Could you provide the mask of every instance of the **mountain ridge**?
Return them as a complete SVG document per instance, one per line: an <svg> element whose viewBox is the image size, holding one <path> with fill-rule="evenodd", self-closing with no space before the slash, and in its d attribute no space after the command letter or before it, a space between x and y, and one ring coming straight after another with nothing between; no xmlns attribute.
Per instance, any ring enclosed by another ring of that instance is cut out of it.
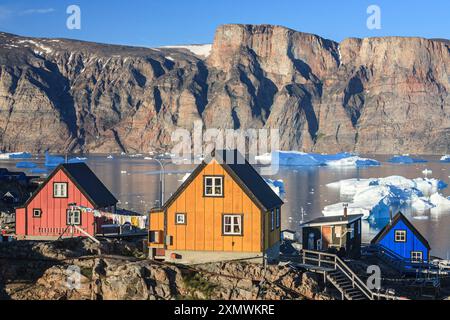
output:
<svg viewBox="0 0 450 320"><path fill-rule="evenodd" d="M0 148L4 151L102 152L168 150L171 146L170 135L177 128L191 129L195 121L200 120L206 128L280 128L281 149L321 152L352 151L366 153L446 153L450 152L449 59L450 46L445 38L435 40L416 37L347 38L339 43L313 34L300 32L280 26L231 24L218 26L209 56L202 57L187 49L190 45L152 48L101 44L70 39L29 38L0 32L0 112L4 115L0 121Z"/></svg>

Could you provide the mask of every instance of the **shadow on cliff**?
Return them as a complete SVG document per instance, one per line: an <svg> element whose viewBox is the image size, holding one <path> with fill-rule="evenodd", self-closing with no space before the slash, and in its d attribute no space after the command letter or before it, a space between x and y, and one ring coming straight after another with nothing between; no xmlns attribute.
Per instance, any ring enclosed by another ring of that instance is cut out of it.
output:
<svg viewBox="0 0 450 320"><path fill-rule="evenodd" d="M37 77L29 77L29 81L35 86L44 92L52 103L59 113L63 122L65 123L72 138L77 138L78 133L77 118L74 101L72 94L70 93L71 85L67 77L62 74L56 64L45 60L45 68L31 67L32 70Z"/></svg>
<svg viewBox="0 0 450 320"><path fill-rule="evenodd" d="M246 85L249 93L252 97L254 101L254 108L252 108L252 115L257 117L264 116L263 120L264 122L269 118L274 100L277 93L278 89L274 82L266 76L264 71L261 67L256 54L252 49L248 49L252 63L250 70L246 70L242 67L238 67L240 81ZM258 88L257 88L247 75L248 72L252 73L259 82Z"/></svg>

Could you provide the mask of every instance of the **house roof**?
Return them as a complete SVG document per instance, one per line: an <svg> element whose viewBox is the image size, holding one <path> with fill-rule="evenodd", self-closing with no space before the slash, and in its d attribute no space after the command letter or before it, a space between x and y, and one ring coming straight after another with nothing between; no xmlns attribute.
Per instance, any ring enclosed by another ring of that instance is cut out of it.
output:
<svg viewBox="0 0 450 320"><path fill-rule="evenodd" d="M168 200L163 207L165 210L181 193L200 173L206 165L215 158L224 169L248 195L253 200L263 209L267 211L282 205L283 201L278 196L259 174L238 151L239 150L216 150L199 165L186 180ZM156 208L151 211L160 211L162 208Z"/></svg>
<svg viewBox="0 0 450 320"><path fill-rule="evenodd" d="M85 163L74 163L72 164L62 164L58 166L46 180L33 194L24 205L25 208L33 199L47 184L59 170L63 170L72 181L96 208L101 208L114 205L119 201L114 196L93 172Z"/></svg>
<svg viewBox="0 0 450 320"><path fill-rule="evenodd" d="M364 216L361 214L358 214L354 215L347 215L347 217L342 216L338 216L320 217L305 223L301 226L305 227L308 227L324 225L343 225L350 224L362 218Z"/></svg>
<svg viewBox="0 0 450 320"><path fill-rule="evenodd" d="M375 244L382 240L389 232L399 221L403 221L407 227L411 230L420 241L430 250L431 248L428 242L420 233L408 219L400 212L398 212L392 219L392 221L385 226L372 240L370 243Z"/></svg>

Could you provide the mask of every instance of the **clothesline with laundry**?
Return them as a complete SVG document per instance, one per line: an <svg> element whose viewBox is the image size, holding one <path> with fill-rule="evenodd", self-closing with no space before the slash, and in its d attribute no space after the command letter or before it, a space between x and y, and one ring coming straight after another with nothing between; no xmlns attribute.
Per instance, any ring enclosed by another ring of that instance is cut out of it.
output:
<svg viewBox="0 0 450 320"><path fill-rule="evenodd" d="M96 218L104 217L109 220L110 220L115 224L119 225L123 225L127 223L131 224L134 227L142 229L146 229L147 225L147 216L139 215L135 215L127 213L126 214L120 213L115 213L107 212L82 206L75 206L74 205L70 206L70 210L79 210L83 213L92 213Z"/></svg>

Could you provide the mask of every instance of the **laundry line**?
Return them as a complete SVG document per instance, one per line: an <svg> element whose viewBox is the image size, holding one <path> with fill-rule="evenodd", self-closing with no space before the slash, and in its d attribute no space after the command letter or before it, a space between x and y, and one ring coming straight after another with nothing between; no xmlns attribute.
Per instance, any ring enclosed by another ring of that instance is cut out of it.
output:
<svg viewBox="0 0 450 320"><path fill-rule="evenodd" d="M141 229L146 229L147 225L148 217L144 215L139 215L127 213L119 213L121 212L113 213L104 211L83 206L75 205L70 205L70 210L80 210L81 213L90 213L94 215L94 217L100 218L103 217L107 219L112 221L114 224L121 225L128 223L134 227Z"/></svg>

